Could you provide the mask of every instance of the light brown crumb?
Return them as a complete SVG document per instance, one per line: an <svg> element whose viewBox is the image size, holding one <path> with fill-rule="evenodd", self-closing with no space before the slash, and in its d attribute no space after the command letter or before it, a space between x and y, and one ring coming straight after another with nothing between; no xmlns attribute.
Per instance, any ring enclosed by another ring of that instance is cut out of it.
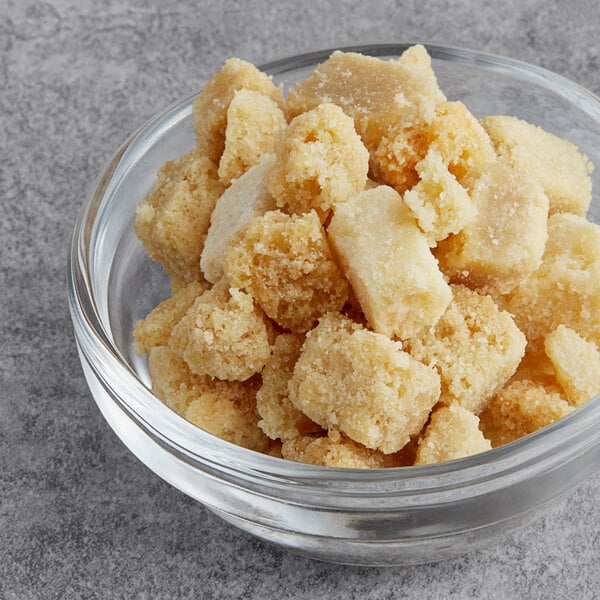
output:
<svg viewBox="0 0 600 600"><path fill-rule="evenodd" d="M433 411L431 418L423 436L419 442L414 465L420 465L441 462L462 458L492 449L491 443L483 435L479 428L479 419L474 414L457 404L453 403L448 406L443 406Z"/></svg>
<svg viewBox="0 0 600 600"><path fill-rule="evenodd" d="M409 210L395 190L386 186L379 187L361 192L345 203L337 205L334 215L327 230L329 238L371 328L377 332L401 339L409 337L422 328L434 324L443 313L451 298L451 292L430 250L425 235L420 231Z"/></svg>
<svg viewBox="0 0 600 600"><path fill-rule="evenodd" d="M491 441L493 447L497 447L511 442L546 426L568 414L573 410L558 388L549 387L526 380L512 381L496 395L480 415L480 427L485 437Z"/></svg>
<svg viewBox="0 0 600 600"><path fill-rule="evenodd" d="M254 305L251 297L238 289L229 287L228 281L222 281L196 299L184 316L174 328L169 340L170 347L185 360L192 372L199 375L206 375L226 380L237 380L244 381L262 369L270 356L270 326L259 308Z"/></svg>
<svg viewBox="0 0 600 600"><path fill-rule="evenodd" d="M424 329L406 342L406 349L418 360L438 370L441 377L442 390L441 401L447 404L456 403L477 415L483 409L493 394L514 374L524 353L526 342L525 337L515 325L510 314L499 310L490 297L482 295L463 286L452 286L453 299L445 313L435 326Z"/></svg>
<svg viewBox="0 0 600 600"><path fill-rule="evenodd" d="M155 186L147 198L138 205L136 213L135 230L147 253L155 260L160 263L168 274L188 282L201 279L199 261L210 220L210 216L216 201L222 192L222 187L219 182L215 165L195 148L183 156L167 163L160 169Z"/></svg>
<svg viewBox="0 0 600 600"><path fill-rule="evenodd" d="M289 398L294 405L311 419L326 429L336 428L355 441L388 454L398 451L410 441L410 437L420 431L439 396L439 378L437 374L402 351L399 343L391 341L387 336L366 330L338 313L330 313L319 320L319 325L308 334L289 385Z"/></svg>
<svg viewBox="0 0 600 600"><path fill-rule="evenodd" d="M248 223L231 242L223 258L223 267L230 284L248 291L269 317L285 328L299 332L307 331L314 326L318 317L327 312L341 310L347 298L347 282L332 258L325 232L315 211L299 215L287 215L279 211L270 211Z"/></svg>
<svg viewBox="0 0 600 600"><path fill-rule="evenodd" d="M293 119L281 138L277 148L277 165L270 177L268 190L276 200L276 205L293 213L302 213L314 209L325 215L337 202L344 202L350 196L365 188L368 168L368 153L355 130L353 120L336 105L325 103Z"/></svg>

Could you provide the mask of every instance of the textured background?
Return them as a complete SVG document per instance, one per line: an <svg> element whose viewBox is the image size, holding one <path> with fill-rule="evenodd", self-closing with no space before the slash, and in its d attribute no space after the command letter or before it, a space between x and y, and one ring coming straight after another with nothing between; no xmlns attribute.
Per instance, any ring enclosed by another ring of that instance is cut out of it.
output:
<svg viewBox="0 0 600 600"><path fill-rule="evenodd" d="M176 98L194 91L231 55L259 63L302 51L366 42L425 41L462 46L521 59L557 71L599 94L600 90L598 39L600 12L597 0L430 1L249 1L201 2L62 0L47 2L0 0L0 485L0 599L58 598L334 598L597 598L600 587L600 475L592 478L561 504L525 530L481 552L438 564L396 569L361 569L324 564L304 559L258 541L228 525L153 475L130 454L101 418L86 387L76 356L65 295L65 268L68 242L75 217L93 182L124 139L156 111Z"/></svg>

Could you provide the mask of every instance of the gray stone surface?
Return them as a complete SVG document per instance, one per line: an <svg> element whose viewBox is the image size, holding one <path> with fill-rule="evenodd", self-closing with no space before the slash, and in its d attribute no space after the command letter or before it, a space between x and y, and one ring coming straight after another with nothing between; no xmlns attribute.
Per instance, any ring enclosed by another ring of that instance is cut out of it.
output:
<svg viewBox="0 0 600 600"><path fill-rule="evenodd" d="M125 137L165 104L196 89L228 57L236 55L258 63L302 51L364 42L425 41L468 47L525 60L556 71L600 93L598 34L600 15L597 0L511 0L504 2L449 0L299 2L283 1L170 2L154 0L54 0L50 2L0 0L0 433L0 598L8 600L91 598L423 598L598 598L600 587L600 475L594 477L535 524L484 551L439 564L393 569L369 569L335 566L307 560L262 543L228 525L153 475L128 452L102 419L86 387L76 356L65 295L65 264L72 223L93 182Z"/></svg>

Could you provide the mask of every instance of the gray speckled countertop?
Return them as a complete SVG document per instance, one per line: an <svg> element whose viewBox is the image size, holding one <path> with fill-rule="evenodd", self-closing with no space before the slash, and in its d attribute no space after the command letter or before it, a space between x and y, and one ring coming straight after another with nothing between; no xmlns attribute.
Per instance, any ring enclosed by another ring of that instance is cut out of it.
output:
<svg viewBox="0 0 600 600"><path fill-rule="evenodd" d="M301 51L369 42L424 41L468 47L517 58L552 69L600 93L599 31L600 13L597 0L509 0L500 3L471 0L354 1L317 2L267 1L50 0L0 0L0 389L0 598L8 600L91 598L405 598L548 598L593 599L600 594L600 473L530 526L483 551L438 564L392 569L351 568L315 562L269 546L228 525L151 473L123 446L103 420L88 391L76 356L65 292L65 268L68 242L75 216L95 179L124 139L156 111L177 98L194 91L231 55L259 63Z"/></svg>

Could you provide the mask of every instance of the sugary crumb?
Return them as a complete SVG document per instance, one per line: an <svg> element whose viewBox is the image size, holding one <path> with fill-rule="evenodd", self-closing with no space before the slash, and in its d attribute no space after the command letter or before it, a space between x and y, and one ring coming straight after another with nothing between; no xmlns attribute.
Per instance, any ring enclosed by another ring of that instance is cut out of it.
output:
<svg viewBox="0 0 600 600"><path fill-rule="evenodd" d="M439 398L439 376L435 372L402 351L399 343L391 341L387 336L364 329L339 313L330 313L319 320L317 327L308 333L300 355L295 365L292 379L289 385L289 397L292 403L314 421L326 429L336 428L355 441L388 454L398 451L407 444L412 436L420 431L427 419L430 411Z"/></svg>
<svg viewBox="0 0 600 600"><path fill-rule="evenodd" d="M271 327L260 310L249 295L236 288L230 288L228 282L224 280L200 296L195 301L172 331L169 341L170 347L183 358L193 373L225 380L237 380L244 381L262 369L270 357L271 349L270 341Z"/></svg>
<svg viewBox="0 0 600 600"><path fill-rule="evenodd" d="M479 420L476 415L457 404L443 406L433 411L429 422L422 437L419 441L414 464L419 465L429 464L462 458L492 449L490 441L484 437L479 428Z"/></svg>

